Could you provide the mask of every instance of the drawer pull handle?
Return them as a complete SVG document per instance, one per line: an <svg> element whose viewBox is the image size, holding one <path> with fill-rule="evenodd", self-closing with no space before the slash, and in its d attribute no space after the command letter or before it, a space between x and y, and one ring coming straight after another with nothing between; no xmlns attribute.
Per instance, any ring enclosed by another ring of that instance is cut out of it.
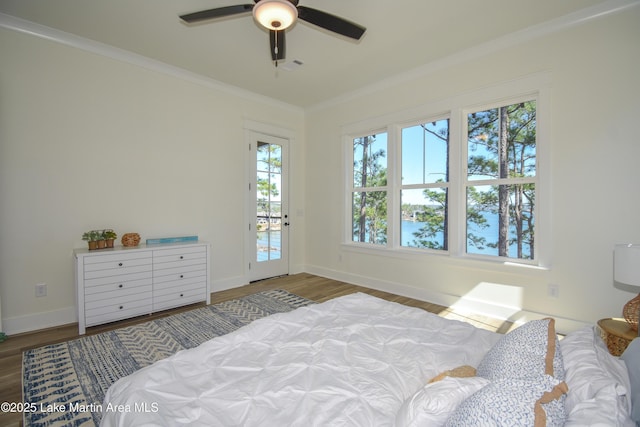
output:
<svg viewBox="0 0 640 427"><path fill-rule="evenodd" d="M121 266L119 267L123 266L123 263L119 263L118 266Z"/></svg>
<svg viewBox="0 0 640 427"><path fill-rule="evenodd" d="M122 306L120 306L119 309L121 310L125 307Z"/></svg>
<svg viewBox="0 0 640 427"><path fill-rule="evenodd" d="M119 286L119 288L123 288L123 284L119 284L118 288Z"/></svg>
<svg viewBox="0 0 640 427"><path fill-rule="evenodd" d="M185 295L181 294L180 293L180 297L183 297Z"/></svg>
<svg viewBox="0 0 640 427"><path fill-rule="evenodd" d="M180 275L180 278L184 278L184 275Z"/></svg>
<svg viewBox="0 0 640 427"><path fill-rule="evenodd" d="M184 256L180 256L181 261L183 258L184 260Z"/></svg>

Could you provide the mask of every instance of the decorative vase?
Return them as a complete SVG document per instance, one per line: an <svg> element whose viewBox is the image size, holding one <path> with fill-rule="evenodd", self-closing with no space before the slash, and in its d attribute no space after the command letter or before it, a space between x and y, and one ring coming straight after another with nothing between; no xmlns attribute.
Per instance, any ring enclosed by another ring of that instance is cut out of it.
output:
<svg viewBox="0 0 640 427"><path fill-rule="evenodd" d="M126 247L131 247L136 246L138 245L140 241L140 237L138 233L127 233L122 236L121 242L122 240L122 245Z"/></svg>
<svg viewBox="0 0 640 427"><path fill-rule="evenodd" d="M114 247L114 243L115 239L107 239L105 240L106 244L107 249L108 248L112 248Z"/></svg>
<svg viewBox="0 0 640 427"><path fill-rule="evenodd" d="M97 249L97 241L88 241L88 246L89 250L93 250Z"/></svg>
<svg viewBox="0 0 640 427"><path fill-rule="evenodd" d="M97 243L97 249L104 249L106 246L106 241L104 240L98 240Z"/></svg>

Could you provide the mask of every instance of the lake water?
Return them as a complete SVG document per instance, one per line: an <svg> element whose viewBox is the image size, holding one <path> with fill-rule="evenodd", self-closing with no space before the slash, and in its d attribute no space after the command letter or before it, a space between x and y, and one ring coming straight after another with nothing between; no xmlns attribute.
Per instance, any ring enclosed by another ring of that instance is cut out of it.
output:
<svg viewBox="0 0 640 427"><path fill-rule="evenodd" d="M485 238L487 243L494 243L498 241L498 214L484 212L484 216L487 220L489 226L484 229L480 229L476 227L470 226L470 232L477 236ZM416 247L413 242L416 238L413 233L418 232L425 224L421 222L408 221L403 220L401 227L401 245L404 246ZM466 251L471 254L480 254L498 256L498 248L485 247L481 250L469 244ZM517 247L514 243L510 248L509 253L509 257L517 258ZM442 233L437 234L435 241L441 243L442 239ZM527 246L523 248L525 255L529 255ZM511 234L515 234L515 227L511 227Z"/></svg>
<svg viewBox="0 0 640 427"><path fill-rule="evenodd" d="M274 230L272 231L257 232L257 262L280 259L281 257L281 230Z"/></svg>
<svg viewBox="0 0 640 427"><path fill-rule="evenodd" d="M258 248L257 259L259 262L271 259L280 259L281 255L281 250L280 231L270 231L271 237L266 231L257 233L257 242ZM403 220L401 226L401 245L407 247L415 247L413 242L416 238L413 233L418 232L425 224L421 222L409 221ZM470 230L475 234L485 238L487 242L496 242L498 239L498 214L485 214L489 224L487 228L482 230L474 229ZM467 249L468 253L498 256L498 252L497 248L486 247L482 250L470 245ZM510 249L510 256L515 258L517 255L517 249L514 244ZM442 239L442 232L436 237L440 243Z"/></svg>

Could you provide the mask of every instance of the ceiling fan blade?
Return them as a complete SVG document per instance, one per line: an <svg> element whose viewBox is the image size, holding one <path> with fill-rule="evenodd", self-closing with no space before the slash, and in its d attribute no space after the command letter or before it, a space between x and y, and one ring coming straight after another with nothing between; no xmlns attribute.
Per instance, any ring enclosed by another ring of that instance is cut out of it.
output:
<svg viewBox="0 0 640 427"><path fill-rule="evenodd" d="M285 59L285 31L283 30L278 31L270 30L270 45L271 57L273 61L277 61Z"/></svg>
<svg viewBox="0 0 640 427"><path fill-rule="evenodd" d="M182 15L181 14L180 19L187 23L192 23L219 18L227 17L240 14L251 12L254 6L253 4L245 4L243 5L237 5L205 10L188 14Z"/></svg>
<svg viewBox="0 0 640 427"><path fill-rule="evenodd" d="M366 30L366 28L358 24L325 12L302 6L298 6L298 18L328 30L354 39L359 40Z"/></svg>

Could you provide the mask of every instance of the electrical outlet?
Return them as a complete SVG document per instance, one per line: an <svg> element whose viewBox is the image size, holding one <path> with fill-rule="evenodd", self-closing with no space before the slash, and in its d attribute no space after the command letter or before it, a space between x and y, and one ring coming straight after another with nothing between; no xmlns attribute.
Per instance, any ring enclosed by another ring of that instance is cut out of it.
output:
<svg viewBox="0 0 640 427"><path fill-rule="evenodd" d="M43 297L47 295L47 285L44 283L40 283L35 285L35 296L38 297Z"/></svg>
<svg viewBox="0 0 640 427"><path fill-rule="evenodd" d="M559 296L560 286L557 284L548 284L548 296L555 299L559 298Z"/></svg>

